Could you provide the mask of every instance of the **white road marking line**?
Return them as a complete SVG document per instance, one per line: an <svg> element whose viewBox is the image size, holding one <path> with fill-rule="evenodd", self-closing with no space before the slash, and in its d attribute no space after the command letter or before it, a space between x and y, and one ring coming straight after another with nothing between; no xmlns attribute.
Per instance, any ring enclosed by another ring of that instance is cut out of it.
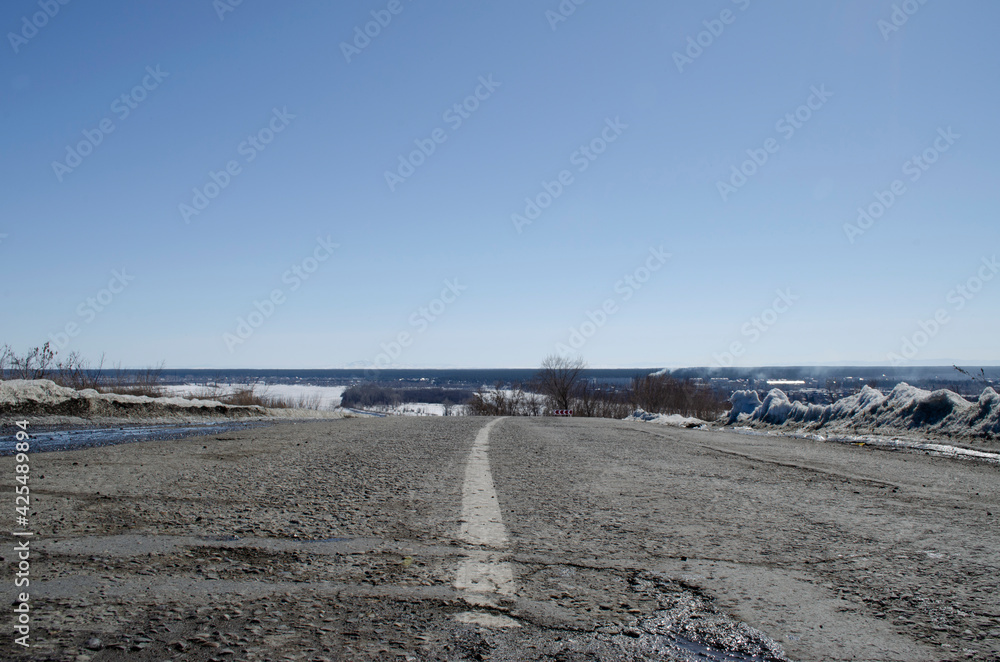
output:
<svg viewBox="0 0 1000 662"><path fill-rule="evenodd" d="M489 464L488 454L489 444L489 434L492 428L503 419L497 419L484 426L477 434L466 467L466 472L463 487L461 539L471 544L497 548L504 548L508 540L506 530L502 522L502 518Z"/></svg>
<svg viewBox="0 0 1000 662"><path fill-rule="evenodd" d="M477 434L467 463L463 489L460 540L480 548L467 550L467 556L459 564L454 585L470 604L497 607L496 596L514 596L513 572L506 555L508 537L503 522L489 464L489 434L492 428L503 419L497 419L484 426ZM460 622L475 623L490 627L518 627L520 623L510 618L484 612L465 612L455 616Z"/></svg>

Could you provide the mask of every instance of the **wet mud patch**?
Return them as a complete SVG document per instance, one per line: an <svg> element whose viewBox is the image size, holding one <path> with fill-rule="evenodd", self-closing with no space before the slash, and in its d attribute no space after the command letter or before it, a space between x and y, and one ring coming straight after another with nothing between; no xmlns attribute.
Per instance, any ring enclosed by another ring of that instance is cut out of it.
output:
<svg viewBox="0 0 1000 662"><path fill-rule="evenodd" d="M64 451L121 444L178 439L199 436L213 435L271 425L273 423L257 421L235 422L229 422L210 424L196 424L130 425L107 427L89 427L72 429L35 427L31 432L31 452L51 452ZM0 456L13 454L15 450L14 430L5 430L11 436L0 441Z"/></svg>

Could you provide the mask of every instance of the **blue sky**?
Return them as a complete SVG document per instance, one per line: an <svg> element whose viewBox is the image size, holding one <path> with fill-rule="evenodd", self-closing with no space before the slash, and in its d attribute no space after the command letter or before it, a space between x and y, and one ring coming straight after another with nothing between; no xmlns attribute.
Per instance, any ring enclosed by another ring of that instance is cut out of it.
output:
<svg viewBox="0 0 1000 662"><path fill-rule="evenodd" d="M1 9L0 177L4 192L0 216L1 340L21 350L51 339L61 350L138 367L165 361L168 367L337 367L360 363L420 366L533 366L555 350L581 355L594 367L871 363L996 362L1000 285L992 259L998 251L998 98L1000 4L985 2L817 2L722 0L701 3L509 1L242 3L225 11L227 0L98 3L12 0ZM882 214L858 226L858 207Z"/></svg>

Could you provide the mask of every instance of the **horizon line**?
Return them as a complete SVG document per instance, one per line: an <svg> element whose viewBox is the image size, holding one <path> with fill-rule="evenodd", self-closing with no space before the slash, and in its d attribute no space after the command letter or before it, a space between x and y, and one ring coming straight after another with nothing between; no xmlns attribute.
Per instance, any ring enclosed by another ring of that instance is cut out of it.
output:
<svg viewBox="0 0 1000 662"><path fill-rule="evenodd" d="M588 365L583 368L589 370L707 370L712 371L781 368L883 368L895 370L914 368L995 367L1000 367L1000 361L940 360L893 366L889 364L870 362L798 363L720 366L702 365L682 365L668 366L652 364L643 366L631 365L626 366L614 365ZM413 366L409 365L397 366L390 365L381 367L367 366L331 366L315 367L241 366L237 367L197 366L162 367L163 371L188 370L280 370L284 371L307 370L372 370L376 371L465 370L539 370L539 365L527 366ZM149 370L151 366L122 367L123 370Z"/></svg>

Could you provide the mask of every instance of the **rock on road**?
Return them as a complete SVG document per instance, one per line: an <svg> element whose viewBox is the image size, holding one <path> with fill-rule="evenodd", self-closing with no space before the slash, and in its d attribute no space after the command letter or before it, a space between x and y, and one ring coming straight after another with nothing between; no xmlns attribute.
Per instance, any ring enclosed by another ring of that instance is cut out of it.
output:
<svg viewBox="0 0 1000 662"><path fill-rule="evenodd" d="M285 424L175 441L148 442L32 456L31 649L21 650L8 635L0 647L4 659L73 660L486 660L749 660L1000 660L1000 469L996 465L807 440L691 430L596 419L389 417ZM1 555L11 578L18 563L10 546ZM13 477L13 457L3 457L0 473Z"/></svg>

